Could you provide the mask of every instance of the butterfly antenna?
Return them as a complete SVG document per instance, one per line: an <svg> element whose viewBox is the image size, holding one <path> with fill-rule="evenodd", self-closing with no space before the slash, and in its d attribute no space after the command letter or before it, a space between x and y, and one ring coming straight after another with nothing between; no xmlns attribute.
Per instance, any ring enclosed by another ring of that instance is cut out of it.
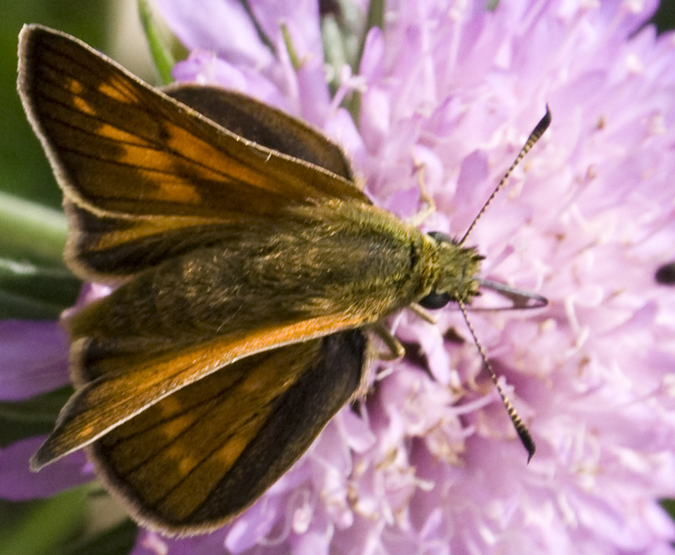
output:
<svg viewBox="0 0 675 555"><path fill-rule="evenodd" d="M551 113L547 104L546 109L546 113L533 130L514 161L481 209L458 244L462 245L497 194L505 185L512 172L522 159L531 149L536 143L547 129L551 122Z"/></svg>
<svg viewBox="0 0 675 555"><path fill-rule="evenodd" d="M462 313L468 328L479 351L485 367L488 371L492 380L498 391L504 406L523 445L528 453L528 464L536 451L536 446L531 436L529 431L516 410L504 392L498 381L496 374L486 355L485 351L477 338L476 334L467 314L464 303L459 301L459 307Z"/></svg>

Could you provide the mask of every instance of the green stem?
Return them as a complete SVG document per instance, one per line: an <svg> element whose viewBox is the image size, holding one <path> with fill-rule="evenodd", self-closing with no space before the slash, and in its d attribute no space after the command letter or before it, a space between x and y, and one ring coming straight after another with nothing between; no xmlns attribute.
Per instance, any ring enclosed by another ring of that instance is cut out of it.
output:
<svg viewBox="0 0 675 555"><path fill-rule="evenodd" d="M63 253L66 241L67 231L67 221L65 215L61 212L24 199L0 191L0 249L10 249L14 252L27 252L35 254L48 260L62 264Z"/></svg>
<svg viewBox="0 0 675 555"><path fill-rule="evenodd" d="M168 85L173 81L172 70L175 63L175 59L170 48L164 38L161 30L157 23L147 0L139 0L138 5L140 19L145 33L152 57L163 84Z"/></svg>

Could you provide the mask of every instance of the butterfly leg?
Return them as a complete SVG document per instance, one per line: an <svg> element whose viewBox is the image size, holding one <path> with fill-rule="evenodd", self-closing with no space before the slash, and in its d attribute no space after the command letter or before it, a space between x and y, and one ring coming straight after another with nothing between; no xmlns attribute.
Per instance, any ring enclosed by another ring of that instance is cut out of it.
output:
<svg viewBox="0 0 675 555"><path fill-rule="evenodd" d="M392 335L388 328L383 323L378 323L372 326L372 330L382 339L388 349L388 352L381 351L376 354L376 358L386 361L394 361L402 358L405 354L405 349L398 339Z"/></svg>

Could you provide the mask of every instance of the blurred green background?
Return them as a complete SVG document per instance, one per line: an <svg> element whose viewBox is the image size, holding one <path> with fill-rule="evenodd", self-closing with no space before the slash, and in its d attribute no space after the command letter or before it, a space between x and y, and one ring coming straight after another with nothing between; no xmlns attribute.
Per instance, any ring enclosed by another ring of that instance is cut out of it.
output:
<svg viewBox="0 0 675 555"><path fill-rule="evenodd" d="M0 0L0 190L58 209L61 204L61 195L42 150L25 117L16 92L17 37L23 23L41 23L73 35L104 52L147 81L157 84L157 80L137 18L135 0ZM48 500L14 503L0 500L0 555L37 555L118 554L127 553L133 543L137 530L96 486L76 488ZM0 403L0 448L21 437L47 431L69 391L63 391L26 403ZM4 303L0 295L0 318L17 317L17 313L37 317L55 316L62 307L70 305L80 284L64 273L60 297L55 300L48 290L34 305ZM654 20L661 31L675 28L675 0L664 0ZM65 272L60 262L26 254L26 260ZM1 286L15 287L11 277L6 281L0 271ZM38 405L46 417L36 420L34 416ZM0 263L7 254L0 249ZM29 282L28 286L34 291L37 284ZM669 509L673 503L666 502Z"/></svg>

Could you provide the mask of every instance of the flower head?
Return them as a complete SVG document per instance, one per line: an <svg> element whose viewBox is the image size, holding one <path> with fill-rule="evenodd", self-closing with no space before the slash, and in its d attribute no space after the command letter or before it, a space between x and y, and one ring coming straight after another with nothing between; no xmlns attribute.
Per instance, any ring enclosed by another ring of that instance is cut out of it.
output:
<svg viewBox="0 0 675 555"><path fill-rule="evenodd" d="M491 12L480 3L437 0L391 2L382 28L369 30L358 69L336 68L337 86L331 94L324 67L319 6L312 0L295 3L250 2L259 30L239 2L203 2L198 11L188 0L160 0L162 14L192 55L174 68L177 79L233 87L304 118L343 146L373 202L407 219L416 215L431 197L436 209L422 225L461 238L548 104L554 116L551 128L519 168L467 240L485 256L482 276L546 295L550 306L536 313L493 312L470 315L476 332L538 445L537 454L529 465L457 310L439 310L435 326L406 311L391 322L409 352L402 362L376 364L370 391L355 411L347 406L332 420L308 453L254 505L225 528L205 537L171 540L144 531L133 553L369 553L574 553L671 552L675 526L658 504L658 499L675 496L675 302L671 290L656 283L654 272L675 257L674 157L675 133L675 39L641 26L654 9L654 2L502 2ZM341 101L358 96L353 118Z"/></svg>
<svg viewBox="0 0 675 555"><path fill-rule="evenodd" d="M509 191L502 193L469 238L485 257L484 276L547 295L551 305L537 314L496 312L472 316L478 335L536 439L539 451L529 466L456 311L441 311L435 327L406 312L395 321L397 335L410 349L403 362L383 365L357 416L346 407L325 430L307 455L248 513L236 520L225 534L225 547L237 553L257 545L259 552L367 553L430 552L585 552L666 549L675 531L656 499L673 495L673 322L668 295L654 280L655 269L673 257L672 147L674 143L673 38L646 27L633 35L655 6L642 3L502 3L491 13L478 3L402 2L388 6L384 29L370 29L357 75L338 67L339 88L330 102L318 42L319 15L314 2L273 14L264 1L250 4L277 50L271 57L251 35L251 22L219 26L216 45L200 39L216 32L210 21L242 21L224 14L241 9L232 5L186 18L187 1L161 1L166 20L194 54L175 69L179 79L232 86L303 117L343 145L374 202L406 218L419 211L426 194L434 200L437 210L422 225L461 237L548 103L554 115L552 128L513 176ZM339 102L358 92L361 101L356 126ZM300 65L294 68L281 30L283 22Z"/></svg>

